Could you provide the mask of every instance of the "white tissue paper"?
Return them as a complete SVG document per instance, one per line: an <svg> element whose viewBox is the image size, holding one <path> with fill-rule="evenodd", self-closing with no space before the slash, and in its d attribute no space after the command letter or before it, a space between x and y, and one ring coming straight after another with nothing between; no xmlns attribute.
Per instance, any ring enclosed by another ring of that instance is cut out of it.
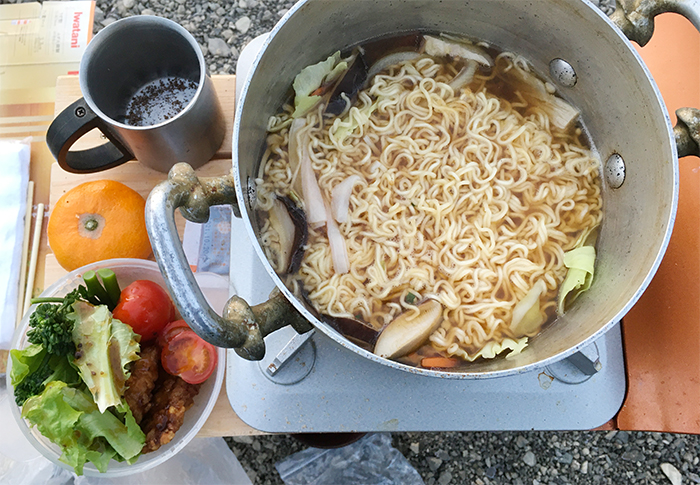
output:
<svg viewBox="0 0 700 485"><path fill-rule="evenodd" d="M29 175L30 145L28 141L21 141L0 140L0 219L0 349L9 349L15 328L19 293L19 280L24 230L24 219L26 208L27 190Z"/></svg>

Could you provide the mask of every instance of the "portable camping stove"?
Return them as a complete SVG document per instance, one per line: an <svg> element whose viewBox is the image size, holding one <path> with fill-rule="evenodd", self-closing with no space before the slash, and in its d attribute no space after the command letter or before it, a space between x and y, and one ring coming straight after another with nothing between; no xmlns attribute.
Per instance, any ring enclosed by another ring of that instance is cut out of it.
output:
<svg viewBox="0 0 700 485"><path fill-rule="evenodd" d="M471 380L443 379L412 374L373 362L347 350L320 332L312 331L299 336L290 326L266 336L265 341L267 350L265 358L259 362L245 361L233 351L228 352L227 396L236 414L249 425L261 431L286 433L379 431L516 430L590 429L605 423L617 414L625 398L626 382L620 327L619 323L592 344L566 359L539 370L507 377ZM237 293L252 305L265 301L275 285L258 259L242 220L233 218L231 232L236 248L231 255L231 282ZM254 58L264 42L265 35L252 41L241 53L237 67L237 97Z"/></svg>

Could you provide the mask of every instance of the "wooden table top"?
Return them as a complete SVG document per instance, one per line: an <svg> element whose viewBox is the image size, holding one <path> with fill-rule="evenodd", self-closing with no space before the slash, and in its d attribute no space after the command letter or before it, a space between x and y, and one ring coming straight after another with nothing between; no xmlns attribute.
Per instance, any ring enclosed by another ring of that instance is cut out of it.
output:
<svg viewBox="0 0 700 485"><path fill-rule="evenodd" d="M700 295L700 158L688 157L680 161L680 193L677 219L668 250L655 278L640 300L624 319L622 324L628 385L628 391L623 407L611 425L620 429L689 433L700 433ZM687 20L674 14L657 17L654 37L648 46L639 50L657 83L675 123L674 109L684 106L700 107L700 35ZM51 174L49 207L62 193L81 182L98 178L113 178L130 186L145 196L165 175L145 168L134 162L98 174L76 175L63 172L54 162L48 150L33 155L33 172L48 170ZM231 168L230 151L236 78L232 76L214 76L214 83L227 116L227 137L215 158L197 172L203 175L220 175ZM230 407L224 388L214 411L200 434L207 436L227 436L260 433L241 421ZM37 281L49 284L65 273L50 253L44 236ZM77 77L59 78L55 110L58 112L80 96ZM98 134L88 134L84 143L99 143ZM179 219L179 229L184 228L184 221Z"/></svg>
<svg viewBox="0 0 700 485"><path fill-rule="evenodd" d="M132 188L146 198L156 184L166 179L168 175L147 168L135 161L101 172L90 174L71 174L61 169L47 150L43 156L32 157L32 165L50 171L49 210L61 196L75 186L88 181L102 179L116 180ZM231 141L235 94L235 76L213 76L214 85L226 116L226 136L220 148L210 162L196 171L199 176L211 176L222 175L231 170ZM200 432L198 436L228 436L262 434L245 424L233 411L226 395L226 383L224 382L219 398L209 418ZM37 272L37 293L68 273L57 262L48 245L44 227ZM81 96L80 89L77 76L59 77L57 84L55 110L56 114ZM75 144L74 149L87 148L104 142L97 130L93 130ZM177 211L176 219L181 237L184 229L185 221Z"/></svg>

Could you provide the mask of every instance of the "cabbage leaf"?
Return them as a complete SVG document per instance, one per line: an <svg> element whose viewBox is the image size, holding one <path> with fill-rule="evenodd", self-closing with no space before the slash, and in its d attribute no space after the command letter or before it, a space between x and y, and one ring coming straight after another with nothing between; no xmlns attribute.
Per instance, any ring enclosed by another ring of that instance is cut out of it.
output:
<svg viewBox="0 0 700 485"><path fill-rule="evenodd" d="M364 127L368 122L370 117L377 108L380 100L376 100L372 103L361 108L355 107L350 108L348 114L344 120L336 118L330 130L331 133L339 145L343 143L347 137L354 133L358 127Z"/></svg>
<svg viewBox="0 0 700 485"><path fill-rule="evenodd" d="M515 305L511 322L511 330L515 336L520 337L537 332L546 319L544 314L540 311L540 297L546 290L546 285L543 280L538 280L522 300Z"/></svg>
<svg viewBox="0 0 700 485"><path fill-rule="evenodd" d="M564 254L564 264L568 269L566 277L559 290L557 311L559 315L563 315L565 308L565 303L574 301L581 293L589 289L594 276L595 250L594 246L582 246L569 251Z"/></svg>
<svg viewBox="0 0 700 485"><path fill-rule="evenodd" d="M336 80L348 67L348 62L340 60L340 52L339 50L325 60L302 69L293 81L293 88L295 92L295 97L294 101L295 109L292 115L293 119L303 116L316 106L321 100L323 96L313 95L311 94L324 84Z"/></svg>
<svg viewBox="0 0 700 485"><path fill-rule="evenodd" d="M491 341L485 344L483 348L478 351L475 355L471 356L467 355L466 357L471 363L480 357L487 359L495 358L498 355L510 349L510 353L506 356L506 360L514 356L520 354L527 345L528 341L528 337L520 337L522 338L514 339L506 338L501 342Z"/></svg>

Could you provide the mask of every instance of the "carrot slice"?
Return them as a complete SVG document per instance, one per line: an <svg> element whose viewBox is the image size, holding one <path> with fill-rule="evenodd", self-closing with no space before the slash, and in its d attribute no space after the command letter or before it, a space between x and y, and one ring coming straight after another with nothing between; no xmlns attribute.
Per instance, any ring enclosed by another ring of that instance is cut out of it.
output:
<svg viewBox="0 0 700 485"><path fill-rule="evenodd" d="M459 362L457 358L435 357L426 357L421 360L421 366L425 368L452 368L457 366Z"/></svg>
<svg viewBox="0 0 700 485"><path fill-rule="evenodd" d="M327 91L327 87L324 85L322 85L311 93L310 96L322 96Z"/></svg>

